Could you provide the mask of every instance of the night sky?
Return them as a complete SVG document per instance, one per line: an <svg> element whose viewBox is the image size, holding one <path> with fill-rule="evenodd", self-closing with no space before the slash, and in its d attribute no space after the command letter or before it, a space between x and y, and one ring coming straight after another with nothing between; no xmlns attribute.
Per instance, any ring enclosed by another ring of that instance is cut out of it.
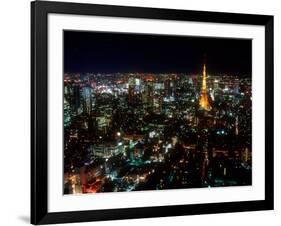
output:
<svg viewBox="0 0 281 226"><path fill-rule="evenodd" d="M84 73L88 72L101 73L131 72L160 73L182 72L187 73L197 73L202 71L202 64L205 57L206 60L208 73L228 73L242 75L251 75L251 56L252 48L251 40L239 39L204 38L184 36L148 35L123 33L89 32L64 31L64 71L67 73Z"/></svg>

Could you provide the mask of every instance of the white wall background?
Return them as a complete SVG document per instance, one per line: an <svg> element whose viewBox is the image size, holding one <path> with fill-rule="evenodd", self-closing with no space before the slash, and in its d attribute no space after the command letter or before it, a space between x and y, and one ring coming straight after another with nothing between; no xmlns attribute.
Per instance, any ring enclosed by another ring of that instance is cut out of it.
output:
<svg viewBox="0 0 281 226"><path fill-rule="evenodd" d="M0 225L29 225L30 191L30 135L30 102L30 0L7 0L0 3L0 118ZM281 53L280 43L281 37L281 6L278 0L172 0L82 0L76 2L83 2L103 4L112 4L136 6L214 11L262 14L270 14L275 16L275 121L275 211L266 211L222 214L178 217L143 219L100 222L94 224L100 226L152 225L168 226L173 225L214 225L218 226L257 225L278 225L281 220L280 178L281 166L279 162L280 156L281 141L279 137L281 133L281 104L281 87L280 71ZM80 225L89 225L94 223L84 223Z"/></svg>

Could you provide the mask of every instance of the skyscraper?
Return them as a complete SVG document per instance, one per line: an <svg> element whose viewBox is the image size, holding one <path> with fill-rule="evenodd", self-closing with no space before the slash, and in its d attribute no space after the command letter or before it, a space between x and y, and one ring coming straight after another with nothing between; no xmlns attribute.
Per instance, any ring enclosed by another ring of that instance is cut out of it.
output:
<svg viewBox="0 0 281 226"><path fill-rule="evenodd" d="M89 115L92 110L92 88L87 86L85 87L83 87L82 90L83 104L84 112L88 113Z"/></svg>

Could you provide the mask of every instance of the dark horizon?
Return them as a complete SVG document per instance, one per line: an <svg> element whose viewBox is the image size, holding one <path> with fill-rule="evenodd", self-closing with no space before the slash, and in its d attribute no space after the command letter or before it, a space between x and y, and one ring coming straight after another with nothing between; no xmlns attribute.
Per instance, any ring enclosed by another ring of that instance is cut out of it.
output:
<svg viewBox="0 0 281 226"><path fill-rule="evenodd" d="M100 32L76 31L64 31L64 73L126 73L134 72L145 73L201 73L203 61L206 60L208 73L233 74L241 76L251 76L252 64L252 41L247 39L214 38L168 35L145 34Z"/></svg>

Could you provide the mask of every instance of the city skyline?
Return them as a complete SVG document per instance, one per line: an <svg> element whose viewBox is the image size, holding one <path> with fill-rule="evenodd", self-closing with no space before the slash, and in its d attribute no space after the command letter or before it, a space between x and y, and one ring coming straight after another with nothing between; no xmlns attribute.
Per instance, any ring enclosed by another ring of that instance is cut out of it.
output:
<svg viewBox="0 0 281 226"><path fill-rule="evenodd" d="M93 46L97 46L95 54L104 53L95 64L91 64L98 72L82 72L89 70L88 65L93 59L83 64L73 57L81 71L74 73L67 72L67 67L64 71L64 175L63 180L64 194L81 194L105 192L126 192L152 190L209 188L235 186L252 186L252 86L251 71L246 75L240 72L223 72L227 69L239 66L242 71L251 67L251 61L241 57L240 61L234 62L235 57L229 58L224 54L224 62L221 53L233 54L233 47L237 48L237 40L220 40L221 48L217 45L207 48L214 41L210 39L146 35L126 34L127 39L115 40L108 47L104 47L105 40L98 42L99 38L106 36L112 38L117 36L111 34L91 33L88 41L84 41L83 45L88 44L90 39L95 44L84 50L84 57L92 58L89 52L94 51ZM188 45L192 44L198 58L188 63L199 67L198 72L171 72L167 69L186 67L185 49L174 48L183 41ZM147 72L143 69L133 73L127 71L132 69L128 61L128 53L131 52L133 66L140 54L143 61L140 65L147 69L150 65L162 72ZM130 43L125 51L119 52L128 40L145 40L146 45L136 53L136 48L130 49ZM251 42L247 41L245 46L240 46L236 53L251 52ZM123 72L106 72L100 68L114 68L120 61L125 61L119 65ZM82 40L86 37L82 35L73 39L74 46L65 45L65 52L74 50L76 39ZM150 52L149 45L156 52L153 56L142 58ZM166 44L162 52L154 44ZM175 57L167 57L167 52L175 51ZM167 67L158 61L165 58L168 63ZM210 49L221 49L215 54L210 54ZM209 53L208 58L202 53L204 48ZM217 62L216 73L213 66L211 62ZM80 46L76 54L80 56L79 52L83 52ZM124 34L118 34L119 38L124 38ZM176 64L179 57L183 62ZM248 65L243 67L242 61Z"/></svg>
<svg viewBox="0 0 281 226"><path fill-rule="evenodd" d="M208 65L209 74L215 73L234 74L241 76L249 76L251 73L251 61L252 41L247 39L236 39L212 37L201 37L169 35L142 34L103 32L69 31L64 31L64 73L71 73L149 73L199 73L203 62L204 57Z"/></svg>

